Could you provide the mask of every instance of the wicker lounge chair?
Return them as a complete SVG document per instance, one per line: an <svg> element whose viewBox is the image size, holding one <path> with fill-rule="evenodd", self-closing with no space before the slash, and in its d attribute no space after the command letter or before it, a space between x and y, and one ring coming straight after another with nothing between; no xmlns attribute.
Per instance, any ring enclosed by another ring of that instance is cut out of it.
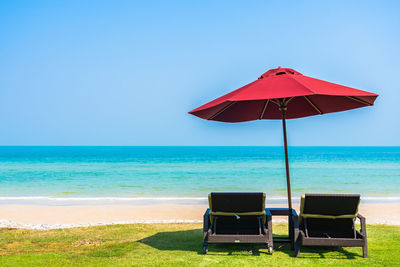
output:
<svg viewBox="0 0 400 267"><path fill-rule="evenodd" d="M208 243L262 243L266 244L270 255L273 251L272 228L272 217L269 211L265 209L265 193L211 193L209 196L209 207L204 214L203 235L203 253L206 254L208 250Z"/></svg>
<svg viewBox="0 0 400 267"><path fill-rule="evenodd" d="M354 247L363 247L363 257L368 258L366 225L365 218L358 213L358 208L360 199L360 195L352 194L307 194L301 197L301 202L299 219L299 223L295 225L295 228L299 227L296 244L295 255L298 256L300 252L300 246L331 246ZM360 218L361 228L360 232L356 229L355 222L356 218Z"/></svg>

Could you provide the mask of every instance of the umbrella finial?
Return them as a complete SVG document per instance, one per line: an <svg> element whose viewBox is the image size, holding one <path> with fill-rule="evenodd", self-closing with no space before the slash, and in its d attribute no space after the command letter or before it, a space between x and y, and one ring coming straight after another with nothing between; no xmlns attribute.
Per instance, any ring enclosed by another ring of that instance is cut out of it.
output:
<svg viewBox="0 0 400 267"><path fill-rule="evenodd" d="M280 66L276 67L278 68L268 70L268 71L261 75L258 79L266 78L266 77L279 75L284 74L288 74L295 75L293 74L300 75L302 74L292 69L288 68L283 68Z"/></svg>

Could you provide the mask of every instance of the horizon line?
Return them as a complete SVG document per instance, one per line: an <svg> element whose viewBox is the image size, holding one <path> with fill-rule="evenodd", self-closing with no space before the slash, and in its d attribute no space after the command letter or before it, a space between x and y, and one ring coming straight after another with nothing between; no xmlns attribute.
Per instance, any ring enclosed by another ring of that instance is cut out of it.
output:
<svg viewBox="0 0 400 267"><path fill-rule="evenodd" d="M0 147L283 147L283 145L0 145ZM290 145L287 147L400 147L400 145Z"/></svg>

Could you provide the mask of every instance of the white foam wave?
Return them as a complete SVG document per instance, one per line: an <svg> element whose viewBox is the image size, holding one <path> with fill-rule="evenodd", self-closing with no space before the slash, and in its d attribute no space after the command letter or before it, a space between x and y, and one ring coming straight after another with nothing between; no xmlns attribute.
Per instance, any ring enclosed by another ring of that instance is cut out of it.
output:
<svg viewBox="0 0 400 267"><path fill-rule="evenodd" d="M391 197L387 196L389 197L361 197L362 200L400 200L400 196L389 196Z"/></svg>

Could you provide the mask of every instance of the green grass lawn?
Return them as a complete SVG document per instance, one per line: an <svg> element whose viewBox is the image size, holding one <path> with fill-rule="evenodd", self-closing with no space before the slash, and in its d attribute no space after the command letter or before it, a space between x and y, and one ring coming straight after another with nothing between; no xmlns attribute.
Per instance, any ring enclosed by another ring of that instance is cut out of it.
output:
<svg viewBox="0 0 400 267"><path fill-rule="evenodd" d="M362 248L356 248L303 248L299 258L294 258L293 254L288 245L274 244L275 253L269 256L265 247L258 245L234 244L209 244L209 252L206 256L202 254L202 232L200 224L137 224L133 225L116 225L41 231L14 229L0 229L0 266L148 266L258 266L262 265L277 266L291 266L296 265L303 266L384 266L400 266L400 226L368 225L368 235L369 259L362 258ZM282 234L286 228L286 224L274 224L274 232Z"/></svg>

